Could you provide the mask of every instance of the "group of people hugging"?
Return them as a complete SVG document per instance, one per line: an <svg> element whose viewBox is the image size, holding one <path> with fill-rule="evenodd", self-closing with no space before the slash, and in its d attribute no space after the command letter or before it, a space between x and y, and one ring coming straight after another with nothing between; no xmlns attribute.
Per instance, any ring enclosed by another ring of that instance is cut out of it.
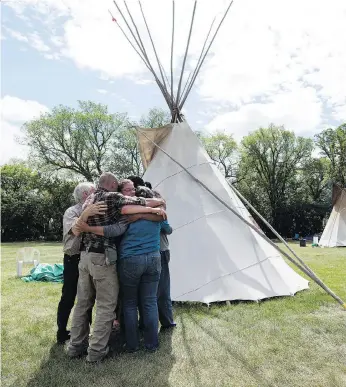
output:
<svg viewBox="0 0 346 387"><path fill-rule="evenodd" d="M139 177L133 176L119 182L112 173L107 172L101 175L96 190L91 183L81 183L75 190L76 205L66 211L64 217L64 284L58 310L58 323L57 342L62 343L68 340L67 354L72 358L87 354L86 361L91 362L99 362L109 354L109 340L112 329L121 331L125 338L125 352L135 352L141 349L140 340L142 335L145 350L151 352L157 350L159 343L158 332L160 320L161 330L175 328L170 290L170 280L169 269L170 253L167 235L172 234L172 229L167 220L166 203L159 193L151 189L150 183L146 183ZM71 331L67 331L67 322L77 294L77 299L71 325ZM96 312L92 335L90 333L92 310L96 301Z"/></svg>

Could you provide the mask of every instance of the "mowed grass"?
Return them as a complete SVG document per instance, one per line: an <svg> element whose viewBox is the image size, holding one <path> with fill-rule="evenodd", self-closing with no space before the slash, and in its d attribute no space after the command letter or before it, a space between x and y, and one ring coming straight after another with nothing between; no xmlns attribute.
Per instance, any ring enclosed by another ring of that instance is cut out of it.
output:
<svg viewBox="0 0 346 387"><path fill-rule="evenodd" d="M178 326L172 335L168 334L161 335L161 346L157 353L124 354L108 359L100 365L87 365L84 359L70 360L65 356L64 347L55 345L56 321L56 310L61 291L61 284L43 283L27 283L15 278L16 250L25 244L2 244L2 386L84 386L149 386L154 387L177 386L233 386L237 387L280 386L324 386L346 386L346 311L313 282L310 289L291 297L277 298L258 303L250 302L233 303L229 306L225 305L185 305L175 306L175 315ZM300 255L339 296L346 300L346 249L323 249L293 246ZM41 262L52 263L62 262L61 244L40 243L34 244L41 252Z"/></svg>

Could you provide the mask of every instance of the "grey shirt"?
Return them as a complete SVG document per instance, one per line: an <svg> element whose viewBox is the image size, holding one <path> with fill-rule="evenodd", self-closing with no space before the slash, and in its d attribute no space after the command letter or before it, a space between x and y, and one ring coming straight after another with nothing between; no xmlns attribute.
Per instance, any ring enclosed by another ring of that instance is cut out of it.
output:
<svg viewBox="0 0 346 387"><path fill-rule="evenodd" d="M116 223L109 225L103 227L104 232L104 236L108 238L117 237L123 234L124 234L128 227L128 225L127 216L122 216L119 221Z"/></svg>
<svg viewBox="0 0 346 387"><path fill-rule="evenodd" d="M64 253L70 256L75 255L80 253L81 236L75 236L72 232L72 228L74 224L81 214L82 212L82 203L79 203L71 207L66 210L63 217L63 242L64 246L63 249Z"/></svg>
<svg viewBox="0 0 346 387"><path fill-rule="evenodd" d="M160 251L165 251L169 250L169 243L167 235L168 235L172 234L173 230L171 226L169 225L167 221L163 221L165 222L161 222L160 242Z"/></svg>

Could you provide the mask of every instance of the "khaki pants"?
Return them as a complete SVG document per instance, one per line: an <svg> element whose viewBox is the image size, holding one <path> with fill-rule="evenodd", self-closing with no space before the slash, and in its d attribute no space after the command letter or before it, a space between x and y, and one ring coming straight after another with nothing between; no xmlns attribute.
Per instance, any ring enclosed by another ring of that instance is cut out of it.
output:
<svg viewBox="0 0 346 387"><path fill-rule="evenodd" d="M76 356L85 351L89 334L89 317L88 312L93 306L96 299L96 317L92 337L89 343L88 354L89 360L94 361L101 360L108 352L108 343L112 327L112 323L116 316L114 312L116 308L119 290L119 286L116 265L106 265L106 258L105 254L86 252L82 252L79 267L79 276L77 292L77 303L74 311L71 330L71 339L67 349L70 356Z"/></svg>

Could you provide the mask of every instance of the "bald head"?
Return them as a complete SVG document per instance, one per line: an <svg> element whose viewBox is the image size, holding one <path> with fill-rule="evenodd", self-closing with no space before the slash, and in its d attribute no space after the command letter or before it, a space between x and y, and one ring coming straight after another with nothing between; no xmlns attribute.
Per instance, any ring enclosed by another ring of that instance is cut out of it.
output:
<svg viewBox="0 0 346 387"><path fill-rule="evenodd" d="M101 188L103 188L111 192L116 192L118 188L118 183L117 179L113 173L109 172L105 172L100 176L98 186Z"/></svg>

